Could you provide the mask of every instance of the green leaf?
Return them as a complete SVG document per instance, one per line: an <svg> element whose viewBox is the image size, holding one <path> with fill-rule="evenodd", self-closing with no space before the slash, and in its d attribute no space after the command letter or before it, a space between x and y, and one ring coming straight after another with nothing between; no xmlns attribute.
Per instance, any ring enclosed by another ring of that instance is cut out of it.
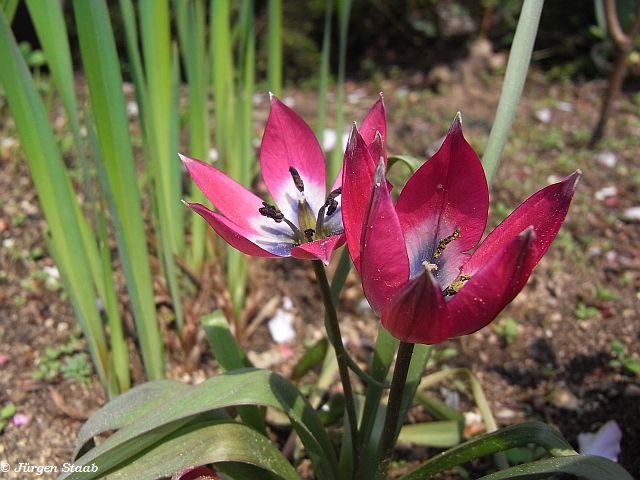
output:
<svg viewBox="0 0 640 480"><path fill-rule="evenodd" d="M405 425L401 428L398 441L418 445L442 448L450 447L459 444L461 439L460 423L456 421L434 421L434 422Z"/></svg>
<svg viewBox="0 0 640 480"><path fill-rule="evenodd" d="M526 78L544 0L524 0L515 33L508 61L501 93L493 125L490 133L482 160L483 166L490 187L501 160L503 150L507 140Z"/></svg>
<svg viewBox="0 0 640 480"><path fill-rule="evenodd" d="M555 458L551 458L516 466L482 477L483 480L501 480L505 479L536 480L543 480L558 474L572 474L582 479L591 480L633 480L633 478L626 470L616 463L603 457L588 455L572 455Z"/></svg>
<svg viewBox="0 0 640 480"><path fill-rule="evenodd" d="M228 323L221 310L216 310L211 314L201 318L201 322L204 328L213 351L223 371L232 371L252 366L250 362L230 331ZM238 410L245 423L266 435L266 428L263 419L262 413L254 406L246 405L248 406L239 406Z"/></svg>
<svg viewBox="0 0 640 480"><path fill-rule="evenodd" d="M99 146L118 215L119 223L115 227L117 243L129 291L146 372L149 379L158 379L164 377L164 348L157 321L147 247L133 154L122 86L122 79L113 31L108 21L109 13L104 0L87 1L75 0L73 4L78 28L78 36L91 102L92 113L95 120Z"/></svg>
<svg viewBox="0 0 640 480"><path fill-rule="evenodd" d="M424 162L423 161L414 157L407 155L396 155L388 157L388 169L390 169L395 163L400 162L405 164L410 170L412 175Z"/></svg>
<svg viewBox="0 0 640 480"><path fill-rule="evenodd" d="M464 425L464 418L463 414L448 406L444 403L430 395L417 391L415 397L415 402L420 405L436 418L440 420L450 420L458 422L462 425Z"/></svg>
<svg viewBox="0 0 640 480"><path fill-rule="evenodd" d="M527 422L485 434L448 450L429 460L401 477L399 480L419 480L430 477L442 471L480 457L506 451L512 448L519 447L533 443L537 443L554 456L564 456L577 455L571 446L558 431L547 425L540 422Z"/></svg>
<svg viewBox="0 0 640 480"><path fill-rule="evenodd" d="M89 266L92 262L82 240L83 229L79 224L86 220L79 215L74 193L62 157L58 148L42 102L5 18L4 14L0 14L0 80L4 89L21 141L49 230L45 236L49 252L57 265L86 338L97 372L103 384L107 384L108 351L101 318L96 306L94 282Z"/></svg>
<svg viewBox="0 0 640 480"><path fill-rule="evenodd" d="M16 412L16 406L11 403L10 403L4 407L0 410L0 419L4 420L5 419L13 417L13 416Z"/></svg>
<svg viewBox="0 0 640 480"><path fill-rule="evenodd" d="M250 464L267 471L258 471L260 476L255 478L264 478L268 472L276 473L276 478L291 480L300 480L297 472L284 456L267 438L246 425L233 422L223 423L207 421L198 421L180 428L139 454L131 458L119 468L108 472L108 479L151 480L177 473L190 467L212 463L225 462L238 462Z"/></svg>
<svg viewBox="0 0 640 480"><path fill-rule="evenodd" d="M105 405L93 415L88 420L79 431L76 442L76 449L73 456L74 460L80 450L96 436L108 431L122 428L171 399L181 392L186 391L189 387L185 383L169 380L158 380L142 384L116 397Z"/></svg>
<svg viewBox="0 0 640 480"><path fill-rule="evenodd" d="M317 476L320 480L341 478L340 471L333 447L316 412L303 395L289 381L274 373L262 370L246 369L221 374L183 392L126 426L77 460L76 465L98 465L98 472L104 472L121 466L131 458L192 421L198 415L215 412L224 408L241 405L261 405L278 409L288 415L312 462ZM84 472L62 475L60 479L64 478L88 480L99 477L101 473Z"/></svg>
<svg viewBox="0 0 640 480"><path fill-rule="evenodd" d="M328 339L323 338L308 349L299 361L295 366L291 375L291 380L294 381L298 380L304 376L305 374L318 365L323 362L329 345Z"/></svg>

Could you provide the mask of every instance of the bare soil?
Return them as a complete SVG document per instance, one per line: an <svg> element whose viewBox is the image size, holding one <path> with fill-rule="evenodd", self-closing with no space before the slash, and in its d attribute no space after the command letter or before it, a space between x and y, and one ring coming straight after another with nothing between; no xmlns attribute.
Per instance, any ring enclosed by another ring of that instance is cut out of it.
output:
<svg viewBox="0 0 640 480"><path fill-rule="evenodd" d="M472 335L447 342L437 348L455 347L457 354L430 366L431 372L443 365L468 367L479 380L500 426L537 418L556 426L576 448L578 432L593 432L608 420L615 420L623 431L621 463L636 478L640 478L640 381L630 371L610 363L615 358L609 342L621 341L629 357L640 356L640 223L624 218L625 209L640 205L640 117L629 93L622 96L603 143L594 151L587 149L588 134L597 117L603 81L578 84L549 83L542 74L533 73L526 87L510 141L491 193L492 226L535 191L579 168L585 172L560 235L537 267L526 288L492 325ZM85 419L105 402L105 395L93 375L85 383L56 374L49 380L33 380L32 375L42 364L46 348L68 345L78 326L63 290L47 287L43 268L53 266L41 234L44 223L23 156L4 145L0 160L0 406L12 404L29 419L27 425L15 425L10 418L0 436L0 459L15 468L20 463L59 466L71 459L76 433ZM348 84L349 93L360 97L347 105L346 119L361 121L380 91L384 91L389 120L388 149L391 154L404 153L427 159L427 152L445 133L457 110L462 112L465 136L476 149L482 152L495 111L501 87L500 77L492 74L469 76L463 67L429 84L423 76L408 76L373 84ZM285 259L276 261L252 260L248 315L254 321L270 298L286 295L293 300L297 338L291 345L294 357L303 352L302 341L322 337L322 308L311 269L301 261ZM365 361L378 325L374 314L362 306L363 297L356 274L351 275L343 292L340 309L341 321L350 352ZM189 354L182 351L169 325L167 335L169 376L191 382L200 381L216 372L216 364L202 334L194 330L194 345ZM294 361L270 337L265 322L257 321L244 344L256 364L288 374ZM219 269L211 265L203 279L208 291L185 303L192 322L219 302ZM316 104L314 91L287 90L295 110L312 121ZM398 457L408 466L433 455L434 450L401 448ZM486 460L465 466L473 479L489 468ZM614 166L604 166L595 156L609 149L618 161ZM464 412L474 410L469 391L458 392ZM263 129L268 106L262 102L255 123ZM605 187L616 187L615 193L602 199L595 194ZM395 173L396 190L408 174L400 168ZM36 474L7 473L3 478L36 478ZM132 355L133 378L141 378L140 365ZM550 122L543 122L536 117L542 109L549 109ZM499 328L509 324L516 326L510 336ZM159 299L167 298L161 282L157 282ZM411 418L427 418L418 408ZM450 391L458 391L453 383L443 385ZM72 347L79 352L84 348L82 342ZM482 427L470 425L470 435ZM460 478L454 471L445 478ZM168 308L162 299L158 309Z"/></svg>

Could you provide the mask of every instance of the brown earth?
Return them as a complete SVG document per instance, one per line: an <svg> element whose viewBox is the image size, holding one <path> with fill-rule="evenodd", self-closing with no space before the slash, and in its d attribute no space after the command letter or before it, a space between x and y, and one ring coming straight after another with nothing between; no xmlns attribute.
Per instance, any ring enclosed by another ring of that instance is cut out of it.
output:
<svg viewBox="0 0 640 480"><path fill-rule="evenodd" d="M594 431L608 420L616 420L623 432L621 464L640 479L640 381L630 371L610 364L614 357L610 344L613 339L623 344L629 357L640 356L640 223L624 219L624 209L640 205L640 117L629 93L622 97L602 145L595 152L586 148L589 131L596 119L603 82L576 84L550 83L540 74L533 73L526 87L507 150L492 190L492 226L535 191L579 168L584 172L565 225L555 243L539 264L525 289L492 325L468 337L454 340L437 349L455 348L453 357L433 363L430 372L444 365L469 367L479 380L500 426L539 418L557 427L575 446L577 433ZM9 418L0 437L0 459L15 468L19 463L60 466L71 459L75 436L83 421L106 400L95 376L69 379L55 370L51 380L33 380L32 375L44 362L46 348L69 345L72 352L83 352L83 342L73 342L77 327L73 312L62 290L48 284L43 269L53 265L42 239L43 220L24 159L17 148L3 143L0 165L0 407L10 403L29 418L26 425L15 426ZM391 154L405 153L426 159L428 149L444 135L457 110L462 111L465 136L476 149L482 152L498 100L501 82L495 75L469 76L463 68L436 79L438 93L433 93L422 76L403 77L374 84L348 84L348 92L362 97L347 105L346 120L361 120L381 89L384 93L389 118L388 149ZM321 305L310 268L302 262L288 259L274 261L254 260L249 288L250 320L271 297L286 295L292 299L296 313L294 355L302 352L302 341L322 337ZM343 332L352 355L365 359L378 325L374 313L362 307L362 294L356 274L351 275L343 292L340 311ZM169 376L195 383L215 373L216 364L202 335L197 335L196 348L189 356L176 347L175 334L167 335ZM283 359L282 350L271 340L265 322L256 322L254 332L245 340L253 361L287 374L292 361ZM315 92L291 90L285 93L295 101L294 109L307 119L314 118ZM216 305L214 297L205 291L198 302L186 302L192 319ZM399 458L408 465L426 458L432 450L401 448ZM471 395L450 383L443 386L460 395L463 411L473 411ZM596 161L596 154L609 149L618 160L611 168ZM465 466L473 479L488 468L486 461ZM617 192L599 201L594 195L604 187L616 186ZM255 124L263 128L267 104L261 103ZM548 124L536 118L536 113L547 107L552 116ZM35 474L10 473L1 478L35 478ZM400 167L394 174L396 186L407 174ZM139 365L133 362L134 379L140 377ZM420 419L426 416L418 409L410 416ZM4 131L10 129L11 121L2 120ZM157 282L159 299L166 294ZM445 478L460 478L453 471Z"/></svg>

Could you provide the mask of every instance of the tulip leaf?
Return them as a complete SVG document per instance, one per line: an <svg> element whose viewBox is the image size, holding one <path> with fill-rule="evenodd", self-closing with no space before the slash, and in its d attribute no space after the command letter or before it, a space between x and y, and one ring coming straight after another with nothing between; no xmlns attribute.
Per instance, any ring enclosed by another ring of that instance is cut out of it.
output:
<svg viewBox="0 0 640 480"><path fill-rule="evenodd" d="M454 446L460 443L461 438L460 423L456 421L435 421L433 422L405 425L401 428L398 440L400 442L410 443L416 445L445 448Z"/></svg>
<svg viewBox="0 0 640 480"><path fill-rule="evenodd" d="M80 430L76 442L76 450L72 458L77 458L79 453L87 442L91 441L94 437L107 431L121 428L169 400L179 393L189 389L188 385L180 382L169 380L160 380L144 383L118 396L103 406L100 410L90 417Z"/></svg>
<svg viewBox="0 0 640 480"><path fill-rule="evenodd" d="M124 427L76 461L76 465L97 465L98 472L74 472L60 478L89 480L100 476L105 472L121 467L146 450L169 436L203 414L210 415L224 408L241 405L261 405L274 408L287 414L303 444L319 479L342 478L333 446L316 412L303 395L287 380L272 372L254 369L245 369L218 375L198 385L190 387Z"/></svg>
<svg viewBox="0 0 640 480"><path fill-rule="evenodd" d="M438 420L449 420L458 422L464 425L464 416L458 411L448 406L443 402L427 394L417 391L415 397L415 401L425 409Z"/></svg>
<svg viewBox="0 0 640 480"><path fill-rule="evenodd" d="M173 474L194 466L222 462L239 462L261 467L254 472L254 476L245 478L281 478L289 480L298 480L299 477L295 469L269 439L247 426L239 423L229 422L195 421L176 430L137 455L131 457L118 468L108 472L108 479L151 480ZM227 467L230 473L234 471L233 465ZM220 468L226 471L224 464Z"/></svg>
<svg viewBox="0 0 640 480"><path fill-rule="evenodd" d="M401 477L400 480L416 480L429 478L439 472L477 458L505 451L512 448L524 446L534 442L539 445L552 455L558 457L565 457L578 455L557 430L541 422L528 422L511 426L494 432L488 433L452 448L427 461Z"/></svg>
<svg viewBox="0 0 640 480"><path fill-rule="evenodd" d="M298 380L313 368L320 364L324 360L328 347L328 340L324 338L310 347L295 366L291 375L291 380L294 381Z"/></svg>
<svg viewBox="0 0 640 480"><path fill-rule="evenodd" d="M410 170L411 174L415 173L415 172L424 162L421 160L411 156L407 155L396 155L388 157L388 166L387 171L395 164L399 162L404 163Z"/></svg>
<svg viewBox="0 0 640 480"><path fill-rule="evenodd" d="M606 458L593 455L573 455L546 459L519 465L482 477L483 480L519 479L524 480L544 480L553 475L565 473L574 475L582 479L591 480L633 480L632 476L622 467L616 463Z"/></svg>
<svg viewBox="0 0 640 480"><path fill-rule="evenodd" d="M369 477L373 478L372 473L375 469L374 460L377 454L377 447L384 422L384 414L386 407L380 402L383 388L372 383L367 388L362 417L368 420L363 423L360 434L362 444L361 465L361 475L363 469L369 469ZM372 378L380 382L385 381L397 349L399 341L395 338L380 324L370 370Z"/></svg>
<svg viewBox="0 0 640 480"><path fill-rule="evenodd" d="M216 310L208 315L201 317L200 321L203 326L213 352L223 371L228 371L240 369L252 366L250 362L232 334L229 328L229 324L224 314L221 310Z"/></svg>

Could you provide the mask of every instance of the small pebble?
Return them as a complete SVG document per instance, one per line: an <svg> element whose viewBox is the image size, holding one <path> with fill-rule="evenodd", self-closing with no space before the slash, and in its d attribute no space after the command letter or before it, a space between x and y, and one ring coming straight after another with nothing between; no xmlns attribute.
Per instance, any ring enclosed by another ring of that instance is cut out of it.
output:
<svg viewBox="0 0 640 480"><path fill-rule="evenodd" d="M552 110L551 109L547 107L539 110L534 113L536 119L543 123L548 123L552 120L553 114Z"/></svg>
<svg viewBox="0 0 640 480"><path fill-rule="evenodd" d="M623 214L623 217L627 220L640 220L640 206L635 206L637 207L632 207L625 210Z"/></svg>
<svg viewBox="0 0 640 480"><path fill-rule="evenodd" d="M596 199L601 201L606 199L606 198L615 196L618 192L617 187L613 186L606 186L608 187L604 187L597 191L594 195Z"/></svg>
<svg viewBox="0 0 640 480"><path fill-rule="evenodd" d="M609 150L604 150L596 155L595 160L599 163L607 167L612 168L616 166L617 162L617 155L613 152Z"/></svg>

